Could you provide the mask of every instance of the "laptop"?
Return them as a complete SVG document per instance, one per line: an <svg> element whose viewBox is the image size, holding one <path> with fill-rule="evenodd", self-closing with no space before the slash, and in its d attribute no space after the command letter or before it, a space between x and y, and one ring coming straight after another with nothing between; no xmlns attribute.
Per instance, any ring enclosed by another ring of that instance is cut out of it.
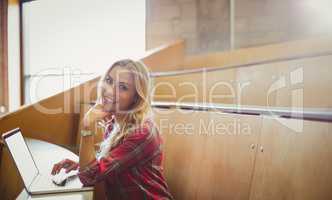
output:
<svg viewBox="0 0 332 200"><path fill-rule="evenodd" d="M60 186L53 183L52 179L53 175L49 174L41 174L38 169L31 153L23 137L19 128L17 128L2 135L2 137L12 157L22 179L26 190L30 195L39 194L48 194L57 193L85 191L92 191L94 187L84 187L77 176L70 181L64 186Z"/></svg>

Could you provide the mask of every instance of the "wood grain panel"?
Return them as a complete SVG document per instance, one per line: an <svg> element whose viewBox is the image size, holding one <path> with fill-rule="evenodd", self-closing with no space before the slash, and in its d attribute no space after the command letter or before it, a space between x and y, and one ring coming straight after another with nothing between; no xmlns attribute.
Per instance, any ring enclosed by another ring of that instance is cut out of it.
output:
<svg viewBox="0 0 332 200"><path fill-rule="evenodd" d="M273 84L275 83L278 77L278 68L276 64L271 64L269 65L261 65L239 68L237 70L236 77L238 85L238 104L245 105L271 106L276 105L275 100L276 102L276 92L269 93L269 89L274 86Z"/></svg>
<svg viewBox="0 0 332 200"><path fill-rule="evenodd" d="M314 200L318 199L323 200L327 200L332 199L332 190L331 192L332 178L331 171L332 165L332 161L331 157L332 153L332 123L291 119L286 119L278 118L278 120L268 117L264 117L262 124L262 132L260 142L264 152L258 151L250 200L264 200L269 199L274 200Z"/></svg>
<svg viewBox="0 0 332 200"><path fill-rule="evenodd" d="M172 109L154 109L155 119L164 138L165 144L164 150L165 154L165 160L164 162L166 179L170 187L172 193L176 199L248 199L249 195L251 176L254 164L256 148L254 146L257 142L260 130L260 117L256 116L234 115L208 111L187 111Z"/></svg>
<svg viewBox="0 0 332 200"><path fill-rule="evenodd" d="M22 189L24 187L23 182L18 172L9 152L7 148L5 147L4 146L2 153L2 158L0 168L0 174L1 180L0 189L1 199L6 200L10 200L15 199Z"/></svg>
<svg viewBox="0 0 332 200"><path fill-rule="evenodd" d="M173 41L175 42L156 48L151 51L147 52L147 56L146 54L141 60L149 67L150 71L156 72L161 71L177 70L182 68L179 68L183 62L184 58L184 53L185 43L182 39L177 41Z"/></svg>
<svg viewBox="0 0 332 200"><path fill-rule="evenodd" d="M299 107L303 106L308 108L313 107L332 108L332 96L330 95L332 90L332 81L331 70L332 56L322 56L308 59L303 59L285 63L278 64L279 77L285 77L286 81L286 86L278 90L276 98L276 106L280 106Z"/></svg>
<svg viewBox="0 0 332 200"><path fill-rule="evenodd" d="M190 102L198 102L200 103L205 102L224 103L228 103L232 104L236 102L237 88L235 81L236 81L236 69L230 69L228 70L209 72L193 73L181 75L171 76L165 76L155 77L153 81L154 83L153 88L154 86L153 100L158 101L167 101Z"/></svg>
<svg viewBox="0 0 332 200"><path fill-rule="evenodd" d="M154 77L154 92L153 100L158 101L198 102L219 103L245 105L265 106L292 107L321 108L332 108L332 96L328 94L332 91L332 77L330 74L331 69L332 55L282 62L278 62L269 64L259 65L222 70L165 76L160 76Z"/></svg>

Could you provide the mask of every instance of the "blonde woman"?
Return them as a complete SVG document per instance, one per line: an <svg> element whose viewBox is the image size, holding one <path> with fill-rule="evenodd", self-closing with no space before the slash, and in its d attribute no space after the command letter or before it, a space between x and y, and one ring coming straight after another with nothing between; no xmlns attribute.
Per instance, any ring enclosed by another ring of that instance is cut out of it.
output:
<svg viewBox="0 0 332 200"><path fill-rule="evenodd" d="M100 80L98 87L98 97L97 102L85 115L83 121L81 135L81 142L79 158L79 163L66 159L54 165L52 172L53 175L59 173L63 168L68 172L79 168L79 177L84 186L93 186L96 182L104 181L106 195L108 199L116 200L121 199L173 199L170 193L162 173L162 158L163 154L161 149L162 141L161 137L150 115L151 111L149 91L150 87L150 82L149 73L145 65L141 62L127 59L119 61L114 63ZM98 122L103 122L105 129L103 140L100 146L100 150L96 153L94 146L95 142L94 131Z"/></svg>

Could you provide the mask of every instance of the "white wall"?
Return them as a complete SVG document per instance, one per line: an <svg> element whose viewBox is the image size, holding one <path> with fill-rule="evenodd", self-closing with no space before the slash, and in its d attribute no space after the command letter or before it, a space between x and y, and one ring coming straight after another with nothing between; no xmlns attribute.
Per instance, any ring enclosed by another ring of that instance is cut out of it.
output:
<svg viewBox="0 0 332 200"><path fill-rule="evenodd" d="M41 0L23 3L24 60L24 74L29 80L25 82L26 102L31 103L55 94L99 75L105 71L114 61L124 58L135 58L141 55L145 52L145 0L59 0Z"/></svg>
<svg viewBox="0 0 332 200"><path fill-rule="evenodd" d="M9 107L9 111L13 111L20 107L21 102L20 101L21 96L20 91L21 91L20 84L20 41L19 36L20 38L19 23L19 5L18 0L9 0L8 3L8 83Z"/></svg>

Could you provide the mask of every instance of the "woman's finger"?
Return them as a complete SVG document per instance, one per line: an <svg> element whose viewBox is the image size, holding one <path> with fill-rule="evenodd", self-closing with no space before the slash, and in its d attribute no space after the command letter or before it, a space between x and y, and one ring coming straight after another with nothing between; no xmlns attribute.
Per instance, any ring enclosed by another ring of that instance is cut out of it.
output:
<svg viewBox="0 0 332 200"><path fill-rule="evenodd" d="M67 167L65 172L67 173L73 170L76 170L78 168L78 164L76 163L72 163L68 168Z"/></svg>
<svg viewBox="0 0 332 200"><path fill-rule="evenodd" d="M55 172L57 175L61 170L63 168L67 165L68 161L68 159L65 159L61 161L58 165Z"/></svg>
<svg viewBox="0 0 332 200"><path fill-rule="evenodd" d="M51 173L53 175L58 174L61 170L63 168L68 169L66 168L70 168L73 164L77 164L76 162L69 159L65 159L59 162L54 165L52 170Z"/></svg>
<svg viewBox="0 0 332 200"><path fill-rule="evenodd" d="M62 165L58 165L60 166L57 168L55 173L58 174L62 168Z"/></svg>
<svg viewBox="0 0 332 200"><path fill-rule="evenodd" d="M55 175L55 173L58 167L58 164L55 164L53 167L51 174L54 175Z"/></svg>
<svg viewBox="0 0 332 200"><path fill-rule="evenodd" d="M60 170L61 168L61 163L58 163L54 165L52 172L53 175L57 174Z"/></svg>

